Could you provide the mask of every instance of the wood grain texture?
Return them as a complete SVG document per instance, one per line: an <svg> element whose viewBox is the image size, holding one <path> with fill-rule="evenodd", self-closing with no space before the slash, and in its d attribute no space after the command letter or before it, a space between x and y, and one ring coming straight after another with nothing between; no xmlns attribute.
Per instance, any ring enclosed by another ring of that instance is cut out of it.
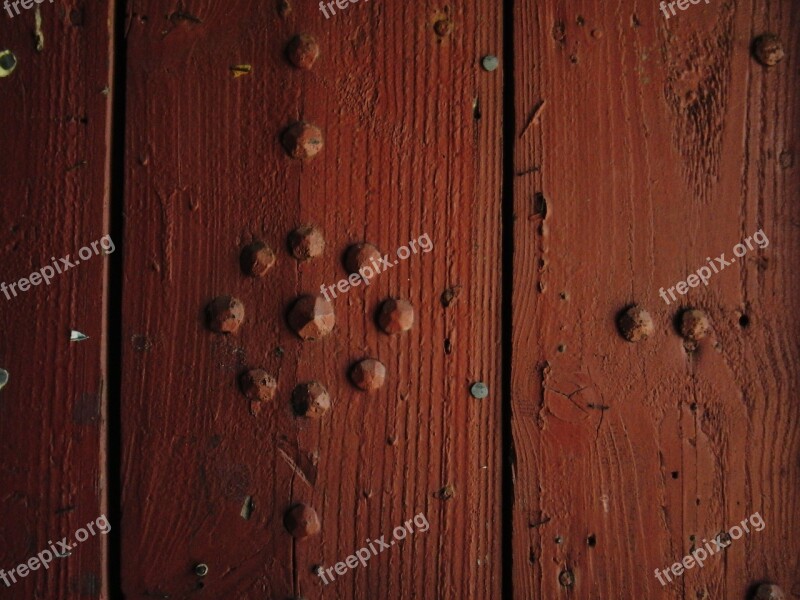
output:
<svg viewBox="0 0 800 600"><path fill-rule="evenodd" d="M499 302L502 74L480 71L479 57L502 50L500 8L472 1L454 4L372 2L355 5L326 21L315 5L291 2L292 12L282 18L273 2L200 0L169 8L157 0L132 1L128 43L123 382L122 586L127 599L161 597L260 598L486 598L499 596L501 581ZM334 299L337 328L324 340L302 343L286 326L283 315L293 299L345 277L340 257L349 244L367 239L388 254L427 233L434 250L414 254L363 286ZM312 572L313 565L331 566L420 513L426 515L431 530L416 533L326 586ZM288 159L277 140L282 129L300 118L320 126L325 134L325 150L307 164ZM243 300L246 319L237 335L219 336L204 328L202 311L208 300L227 293ZM235 384L239 372L261 366L279 379L274 404L254 418ZM294 418L288 400L295 384L314 379L325 383L334 405L321 423ZM372 317L381 301L390 296L409 298L416 310L415 327L405 335L389 337L379 332ZM327 242L324 256L299 265L286 251L287 233L306 222L320 226ZM387 385L372 395L356 391L345 377L352 362L366 356L380 357L388 369ZM247 279L238 268L239 249L260 238L278 252L277 264L263 280ZM319 536L294 543L282 525L283 514L296 501L315 506L323 525ZM283 57L287 41L302 31L317 36L323 55L310 73L293 69ZM491 396L479 402L468 395L471 381L486 381ZM448 309L441 306L440 294L455 285L461 292ZM453 31L440 39L432 25L451 18ZM252 64L251 75L233 78L231 65ZM202 581L192 573L192 564L203 562L211 569ZM255 506L249 521L239 515L248 496ZM448 485L456 490L449 501L435 495Z"/></svg>
<svg viewBox="0 0 800 600"><path fill-rule="evenodd" d="M515 598L745 598L756 582L775 581L792 597L800 594L797 572L798 482L797 278L798 168L798 4L790 2L713 2L690 6L667 22L654 3L577 1L573 2L518 2L514 11L516 131L522 132L535 106L545 101L540 117L516 140L515 187L512 396L514 456L513 558ZM744 535L720 555L662 588L653 573L680 560L697 545L757 512L765 519L765 530ZM668 306L658 295L723 252L731 259L733 246L762 228L770 241ZM635 344L624 341L615 328L616 313L636 302L650 311L656 326L652 339ZM676 314L689 305L707 311L715 332L688 352L674 325ZM788 56L777 67L765 70L748 55L753 37L768 30L780 35ZM569 590L558 582L562 570L574 572L576 584Z"/></svg>
<svg viewBox="0 0 800 600"><path fill-rule="evenodd" d="M3 332L0 338L0 366L11 374L0 395L0 566L6 573L64 536L74 543L74 532L106 511L105 416L105 343L104 292L108 258L94 256L46 283L1 295ZM0 16L0 50L12 50L19 63L11 75L0 80L0 145L5 159L0 164L0 199L3 233L0 242L0 283L13 284L68 254L74 261L80 248L107 234L109 93L102 93L110 83L109 5L106 1L78 7L60 2L41 4L40 49L36 49L36 9L26 10L11 19L4 10ZM78 545L69 557L53 561L47 570L39 568L9 587L0 581L0 598L107 598L106 565L106 537L97 535ZM71 328L87 334L88 341L70 343Z"/></svg>

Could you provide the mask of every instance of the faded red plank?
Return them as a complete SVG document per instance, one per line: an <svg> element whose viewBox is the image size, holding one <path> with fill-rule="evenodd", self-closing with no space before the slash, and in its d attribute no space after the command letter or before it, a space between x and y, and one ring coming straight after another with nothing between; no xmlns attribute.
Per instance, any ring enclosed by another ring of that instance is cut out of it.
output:
<svg viewBox="0 0 800 600"><path fill-rule="evenodd" d="M3 333L0 337L0 366L11 374L0 395L0 567L6 573L64 537L74 543L76 531L106 512L105 445L105 380L104 281L108 258L93 253L91 257L46 283L1 295ZM7 286L69 254L74 262L80 249L107 234L107 194L110 63L109 23L114 21L108 2L97 2L78 7L58 2L41 4L40 50L36 50L36 9L24 10L12 19L4 10L0 16L0 50L11 49L19 62L10 77L0 78L0 141L4 157L0 169L3 234L0 244L0 282ZM0 583L0 598L107 598L105 535L94 535L73 549L70 557L54 560L47 569L38 568L23 578L15 575ZM70 329L82 331L89 340L70 343Z"/></svg>
<svg viewBox="0 0 800 600"><path fill-rule="evenodd" d="M521 2L516 9L516 124L520 133L537 103L547 102L541 116L517 141L515 191L514 352L512 382L513 432L516 458L513 554L515 596L522 598L743 598L758 581L776 581L787 593L800 594L796 565L798 542L787 534L798 526L798 347L796 336L798 245L792 242L798 217L797 197L798 84L798 6L790 2L693 5L666 22L655 3L575 1L571 2ZM697 544L759 511L767 527L734 542L728 550L662 588L653 569L670 567ZM664 304L659 293L723 252L762 227L770 241L673 304ZM616 330L615 314L633 302L648 308L656 326L652 339L635 344L624 342ZM690 305L708 312L715 333L689 353L673 325L677 312ZM754 35L774 30L785 44L787 59L769 71L752 61L748 50ZM574 573L575 585L567 590L558 579L563 570Z"/></svg>
<svg viewBox="0 0 800 600"><path fill-rule="evenodd" d="M501 574L499 313L501 72L480 71L478 58L501 50L499 8L471 2L455 5L392 3L357 4L326 21L315 5L292 2L292 12L283 18L273 2L201 1L165 10L162 2L133 1L128 43L126 254L123 349L123 590L128 598L184 597L202 585L208 597L486 598L499 595ZM337 328L323 341L302 343L286 326L283 315L293 298L345 277L339 259L348 245L366 238L388 254L427 233L434 250L413 255L373 281L334 300ZM319 563L329 567L422 512L431 526L326 586L310 569ZM279 132L301 117L323 128L326 148L306 165L287 158L278 143ZM240 332L227 338L210 332L203 326L202 307L222 293L240 297L247 313ZM295 384L313 379L324 382L334 405L322 422L305 422L294 417L288 401ZM277 395L269 407L253 418L236 385L237 375L251 367L262 367L278 379ZM391 338L377 331L372 314L388 295L408 298L417 312L413 330ZM288 231L309 221L319 226L328 244L322 257L298 265L285 248ZM371 395L356 391L345 377L351 362L364 356L377 356L387 365L387 385ZM284 512L296 501L315 506L323 524L319 537L294 543L282 526ZM264 280L247 279L238 268L239 249L257 237L276 250L277 263ZM293 34L313 32L323 53L311 72L296 71L285 62L284 49ZM490 397L479 402L468 395L470 382L487 381ZM450 286L460 286L460 296L445 310L439 297ZM450 18L453 32L438 37L433 23ZM234 79L231 65L252 64L252 73ZM434 495L448 484L456 489L450 501ZM197 562L210 565L202 581L191 570ZM249 521L240 515L248 496L255 505ZM473 118L477 98L484 117Z"/></svg>

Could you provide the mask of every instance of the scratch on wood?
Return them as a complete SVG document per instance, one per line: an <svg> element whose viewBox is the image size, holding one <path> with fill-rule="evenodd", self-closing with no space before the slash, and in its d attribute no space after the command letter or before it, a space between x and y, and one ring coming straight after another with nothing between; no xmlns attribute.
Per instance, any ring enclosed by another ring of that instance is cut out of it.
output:
<svg viewBox="0 0 800 600"><path fill-rule="evenodd" d="M309 487L313 487L313 485L303 471L289 455L283 450L279 448L278 451L280 455L287 463L296 475L298 475Z"/></svg>
<svg viewBox="0 0 800 600"><path fill-rule="evenodd" d="M35 10L35 28L34 32L35 48L37 52L43 51L44 47L44 35L41 28L42 24L42 20L41 15L40 8L37 6Z"/></svg>
<svg viewBox="0 0 800 600"><path fill-rule="evenodd" d="M534 107L530 116L525 126L519 136L519 139L521 139L533 123L537 121L539 117L540 113L545 105L546 100L540 100Z"/></svg>

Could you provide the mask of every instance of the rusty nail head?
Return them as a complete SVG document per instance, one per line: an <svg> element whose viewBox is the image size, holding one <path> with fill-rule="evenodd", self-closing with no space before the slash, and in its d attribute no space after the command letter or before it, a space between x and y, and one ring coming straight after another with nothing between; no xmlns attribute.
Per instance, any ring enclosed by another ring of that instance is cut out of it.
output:
<svg viewBox="0 0 800 600"><path fill-rule="evenodd" d="M240 255L240 265L244 274L254 277L264 277L277 260L274 251L261 241L257 241L250 244L243 249Z"/></svg>
<svg viewBox="0 0 800 600"><path fill-rule="evenodd" d="M202 563L195 565L194 570L195 574L200 577L205 577L208 573L209 570L207 565L203 563Z"/></svg>
<svg viewBox="0 0 800 600"><path fill-rule="evenodd" d="M386 372L385 366L377 359L368 358L360 361L351 368L350 375L351 380L355 386L364 391L372 391L376 390L382 386L385 380Z"/></svg>
<svg viewBox="0 0 800 600"><path fill-rule="evenodd" d="M757 589L754 600L785 600L785 595L782 589L777 584L761 584Z"/></svg>
<svg viewBox="0 0 800 600"><path fill-rule="evenodd" d="M776 34L769 33L765 33L755 39L752 46L752 50L755 57L763 66L771 67L777 65L785 56L782 43Z"/></svg>
<svg viewBox="0 0 800 600"><path fill-rule="evenodd" d="M288 325L302 340L316 340L328 335L333 329L335 325L335 316L332 304L322 296L315 296L307 295L299 298L292 306L287 316Z"/></svg>
<svg viewBox="0 0 800 600"><path fill-rule="evenodd" d="M407 331L412 328L414 320L414 310L412 305L408 300L391 298L382 303L377 316L377 320L380 327L385 333L391 335Z"/></svg>
<svg viewBox="0 0 800 600"><path fill-rule="evenodd" d="M220 296L211 301L206 308L207 322L208 327L213 331L219 333L235 333L241 325L244 319L244 307L241 301L236 298L229 296Z"/></svg>
<svg viewBox="0 0 800 600"><path fill-rule="evenodd" d="M319 419L329 410L331 405L329 393L321 383L315 381L298 385L293 392L292 399L292 403L295 413L299 416L315 419Z"/></svg>
<svg viewBox="0 0 800 600"><path fill-rule="evenodd" d="M300 69L310 70L320 54L320 48L315 38L308 34L300 34L293 38L287 46L287 57L294 66Z"/></svg>
<svg viewBox="0 0 800 600"><path fill-rule="evenodd" d="M254 401L266 402L272 400L276 394L277 384L276 379L263 369L253 369L247 371L240 376L239 382L241 391L249 400Z"/></svg>
<svg viewBox="0 0 800 600"><path fill-rule="evenodd" d="M575 584L575 579L574 574L570 571L566 569L559 574L559 581L562 586L567 587L571 587Z"/></svg>
<svg viewBox="0 0 800 600"><path fill-rule="evenodd" d="M681 314L680 333L687 341L696 342L705 337L711 330L709 319L703 311L696 309L690 309L685 311Z"/></svg>
<svg viewBox="0 0 800 600"><path fill-rule="evenodd" d="M499 65L499 61L497 57L493 55L488 55L483 57L481 62L482 68L486 71L491 72L497 69Z"/></svg>
<svg viewBox="0 0 800 600"><path fill-rule="evenodd" d="M638 305L634 305L626 310L618 319L618 326L620 332L625 339L631 342L637 342L645 340L654 333L654 328L653 320L647 311Z"/></svg>
<svg viewBox="0 0 800 600"><path fill-rule="evenodd" d="M438 36L443 37L447 35L451 32L453 28L453 22L446 18L443 18L436 21L434 25L434 30Z"/></svg>
<svg viewBox="0 0 800 600"><path fill-rule="evenodd" d="M325 241L321 231L318 227L311 225L304 225L291 232L288 237L288 246L293 256L299 261L309 260L321 255L324 251L325 245Z"/></svg>
<svg viewBox="0 0 800 600"><path fill-rule="evenodd" d="M321 526L319 518L315 510L309 506L302 504L298 504L289 510L284 517L284 524L288 532L296 539L304 538L319 533Z"/></svg>
<svg viewBox="0 0 800 600"><path fill-rule="evenodd" d="M343 261L344 266L348 274L359 273L361 269L368 268L373 272L381 258L381 254L378 248L373 244L366 242L356 244L352 245L346 250Z"/></svg>
<svg viewBox="0 0 800 600"><path fill-rule="evenodd" d="M321 151L324 145L323 135L319 128L306 122L297 122L288 127L283 133L281 137L282 144L287 153L290 157L303 160L312 158Z"/></svg>

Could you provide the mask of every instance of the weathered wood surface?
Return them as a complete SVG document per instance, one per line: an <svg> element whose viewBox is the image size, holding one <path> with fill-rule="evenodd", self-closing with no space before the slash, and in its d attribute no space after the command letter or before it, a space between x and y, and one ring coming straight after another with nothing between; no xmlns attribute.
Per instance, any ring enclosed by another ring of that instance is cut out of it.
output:
<svg viewBox="0 0 800 600"><path fill-rule="evenodd" d="M274 2L198 1L165 10L163 1L133 0L128 36L123 384L122 588L126 598L189 597L202 584L204 597L219 598L486 598L499 596L501 584L500 296L502 72L484 73L477 62L484 53L501 53L500 8L474 1L445 8L431 3L362 3L326 21L315 5L291 2L292 12L281 17ZM349 244L367 239L389 254L425 233L434 244L431 252L414 254L371 282L333 300L337 321L333 334L317 342L302 342L285 326L284 313L293 298L344 278L340 257ZM415 534L326 586L311 570L318 563L328 568L421 512L431 528ZM326 148L306 164L287 158L278 141L280 131L300 118L323 129ZM320 423L294 418L288 399L295 384L314 379L326 384L334 406ZM238 374L251 367L262 367L279 379L276 400L255 418L236 386ZM245 320L237 335L223 336L205 329L202 308L217 295L234 295L245 304ZM417 319L411 332L390 338L377 330L372 316L381 301L392 295L411 300ZM301 265L286 251L287 233L306 222L320 226L327 243L324 255ZM379 357L388 369L387 385L371 395L356 391L345 377L350 363L365 356ZM323 525L319 536L294 543L281 524L285 511L296 501L316 507ZM240 248L258 238L276 250L277 264L262 281L243 276L238 265ZM316 35L323 53L310 73L292 68L283 56L287 42L301 31ZM485 380L491 393L484 401L469 397L470 382ZM444 309L439 296L452 286L460 286L456 301ZM231 65L251 64L252 73L234 79ZM450 18L453 30L439 37L433 24ZM191 571L194 563L207 563L209 574L201 580ZM255 505L248 521L240 515L247 496ZM436 495L449 485L456 491L450 500ZM476 98L483 117L474 118Z"/></svg>
<svg viewBox="0 0 800 600"><path fill-rule="evenodd" d="M3 332L0 338L0 367L10 372L9 382L0 392L0 562L10 587L0 580L0 598L108 598L105 552L107 536L92 536L72 550L72 555L30 572L24 577L8 578L8 572L64 537L74 543L74 532L106 511L105 436L105 370L104 291L108 257L94 256L46 282L40 279L25 291L7 288L0 296ZM37 28L36 9L25 10L12 18L3 10L0 16L0 51L11 50L18 60L12 75L0 79L0 143L4 158L0 165L0 203L3 223L0 250L0 280L6 287L68 255L73 263L80 248L107 234L109 95L103 91L110 83L109 3L103 2L70 7L60 2L39 5L41 21ZM71 328L90 336L85 342L70 342Z"/></svg>
<svg viewBox="0 0 800 600"><path fill-rule="evenodd" d="M798 4L789 1L765 3L700 3L666 21L655 4L522 1L515 6L515 171L526 173L515 178L512 409L514 456L513 557L515 598L744 598L755 582L774 581L793 597L800 594L797 572L798 482L797 278L798 168ZM765 530L744 535L723 552L663 588L653 573L681 560L697 542L730 528L757 511L765 519ZM668 306L659 296L659 288L672 286L724 251L730 259L733 246L762 228L770 241ZM618 312L636 302L651 311L656 331L649 340L633 344L621 339L614 322ZM688 305L707 311L715 332L689 353L674 326L675 314ZM749 57L751 40L766 30L780 36L788 58L767 70ZM574 574L575 586L566 590L558 580L566 569ZM542 102L539 118L525 129L534 108Z"/></svg>

